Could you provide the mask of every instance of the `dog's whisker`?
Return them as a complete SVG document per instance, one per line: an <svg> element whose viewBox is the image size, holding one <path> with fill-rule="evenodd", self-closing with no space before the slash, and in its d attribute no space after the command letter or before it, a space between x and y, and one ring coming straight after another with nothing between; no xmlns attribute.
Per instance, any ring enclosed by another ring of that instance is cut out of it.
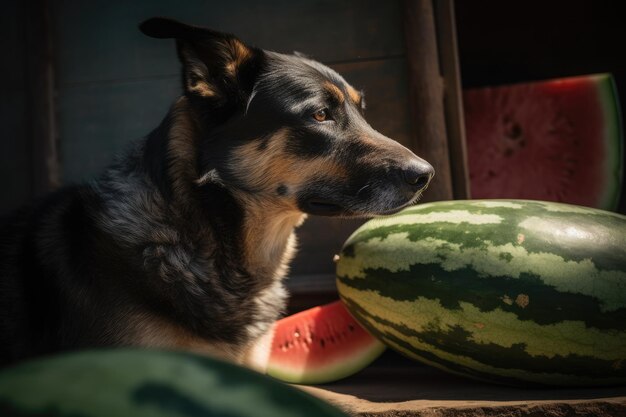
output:
<svg viewBox="0 0 626 417"><path fill-rule="evenodd" d="M253 99L256 95L257 94L256 87L255 87L250 95L250 96L246 104L246 107L244 112L244 116L246 116L248 112L250 105Z"/></svg>
<svg viewBox="0 0 626 417"><path fill-rule="evenodd" d="M366 189L371 186L371 184L367 184L365 185L358 190L356 194L356 197L359 197L360 193Z"/></svg>

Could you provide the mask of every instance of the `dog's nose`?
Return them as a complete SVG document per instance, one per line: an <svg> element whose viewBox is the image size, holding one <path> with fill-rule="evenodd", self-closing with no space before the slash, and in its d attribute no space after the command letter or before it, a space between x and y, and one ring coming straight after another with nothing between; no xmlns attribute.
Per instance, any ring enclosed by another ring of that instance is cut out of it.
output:
<svg viewBox="0 0 626 417"><path fill-rule="evenodd" d="M427 162L423 160L416 161L402 171L404 181L416 192L424 189L429 183L435 172L433 167Z"/></svg>

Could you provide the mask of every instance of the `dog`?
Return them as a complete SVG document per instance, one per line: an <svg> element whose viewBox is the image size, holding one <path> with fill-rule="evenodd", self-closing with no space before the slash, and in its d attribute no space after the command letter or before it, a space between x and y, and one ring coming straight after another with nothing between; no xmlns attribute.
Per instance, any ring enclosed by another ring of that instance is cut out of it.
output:
<svg viewBox="0 0 626 417"><path fill-rule="evenodd" d="M128 346L188 350L244 364L252 348L284 311L287 294L282 282L296 245L294 230L308 215L366 217L390 214L415 203L434 175L433 167L406 148L376 131L364 120L364 96L332 69L301 54L287 55L251 47L234 36L164 18L152 18L140 24L140 31L153 38L175 39L182 68L182 94L156 128L91 183L65 187L4 219L0 227L0 364L5 365L36 356L86 348Z"/></svg>

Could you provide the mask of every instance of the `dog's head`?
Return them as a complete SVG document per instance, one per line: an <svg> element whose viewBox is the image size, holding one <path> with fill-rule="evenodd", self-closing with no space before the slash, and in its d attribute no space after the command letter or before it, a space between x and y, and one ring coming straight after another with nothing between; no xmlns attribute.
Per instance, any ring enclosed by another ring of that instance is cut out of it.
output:
<svg viewBox="0 0 626 417"><path fill-rule="evenodd" d="M153 18L141 24L141 30L151 37L176 39L179 57L183 66L183 87L187 103L193 113L200 133L196 146L198 183L218 179L236 192L289 209L321 215L366 216L391 213L415 202L429 183L434 171L429 164L398 143L374 130L362 117L365 106L363 95L327 66L300 55L285 55L248 46L233 36L163 18Z"/></svg>

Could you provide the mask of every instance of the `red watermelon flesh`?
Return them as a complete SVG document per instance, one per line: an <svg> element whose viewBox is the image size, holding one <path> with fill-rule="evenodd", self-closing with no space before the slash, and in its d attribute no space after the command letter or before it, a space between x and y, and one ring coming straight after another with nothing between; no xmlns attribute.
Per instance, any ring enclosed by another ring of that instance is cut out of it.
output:
<svg viewBox="0 0 626 417"><path fill-rule="evenodd" d="M472 198L512 198L554 201L612 210L617 207L621 187L623 163L623 145L621 117L615 84L611 74L600 74L505 86L471 89L464 91L464 101L470 181Z"/></svg>
<svg viewBox="0 0 626 417"><path fill-rule="evenodd" d="M307 310L285 318L276 322L267 369L268 374L285 382L304 384L316 384L332 382L351 375L366 367L384 351L384 345L362 328L349 313L340 300L333 303Z"/></svg>

